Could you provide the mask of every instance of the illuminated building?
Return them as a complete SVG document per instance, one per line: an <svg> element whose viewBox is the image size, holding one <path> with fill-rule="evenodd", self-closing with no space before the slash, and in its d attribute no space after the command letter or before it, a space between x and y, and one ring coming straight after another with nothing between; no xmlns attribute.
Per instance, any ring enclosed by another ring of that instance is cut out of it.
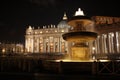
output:
<svg viewBox="0 0 120 80"><path fill-rule="evenodd" d="M95 16L93 17L92 17L96 24L96 32L97 30L99 34L96 40L92 43L90 43L91 45L90 49L92 54L93 54L97 57L95 58L109 58L107 57L114 58L120 58L120 18L118 17L113 17L99 16Z"/></svg>
<svg viewBox="0 0 120 80"><path fill-rule="evenodd" d="M43 26L43 28L41 28L35 29L30 26L29 27L26 31L25 40L26 38L25 46L26 52L35 53L69 53L69 51L70 51L68 46L70 46L70 44L64 40L63 41L62 34L69 31L70 27L67 23L67 21L66 23L67 17L65 13L63 19L57 26L53 25Z"/></svg>
<svg viewBox="0 0 120 80"><path fill-rule="evenodd" d="M15 53L19 53L17 54L22 53L24 52L24 45L23 44L11 43L0 43L0 54L4 54Z"/></svg>
<svg viewBox="0 0 120 80"><path fill-rule="evenodd" d="M69 53L67 54L71 53L71 51L70 49L72 45L72 43L68 42L67 43L64 39L63 41L62 35L70 30L71 30L71 28L67 23L67 18L65 14L63 18L63 19L57 26L53 25L47 26L43 26L43 28L34 29L33 27L29 26L30 27L26 30L25 41L25 50L26 52L35 53ZM115 54L119 54L120 52L120 19L119 17L115 17L99 16L93 16L92 19L95 23L95 29L98 33L98 36L95 41L91 42L88 43L90 51L90 54L94 56L94 58L108 58L108 55Z"/></svg>

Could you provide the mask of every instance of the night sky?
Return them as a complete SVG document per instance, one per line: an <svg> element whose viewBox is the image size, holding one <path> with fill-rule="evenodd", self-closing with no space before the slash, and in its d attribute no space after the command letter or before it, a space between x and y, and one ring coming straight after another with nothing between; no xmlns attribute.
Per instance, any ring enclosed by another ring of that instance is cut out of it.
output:
<svg viewBox="0 0 120 80"><path fill-rule="evenodd" d="M41 26L53 24L57 25L62 19L64 13L65 11L68 17L68 18L72 17L77 9L80 8L84 11L85 15L90 16L109 16L120 17L120 5L116 3L119 3L118 0L0 0L0 41L3 42L3 41L7 42L24 43L25 35L25 31L27 27L28 29L28 25L34 26L36 28L39 26Z"/></svg>

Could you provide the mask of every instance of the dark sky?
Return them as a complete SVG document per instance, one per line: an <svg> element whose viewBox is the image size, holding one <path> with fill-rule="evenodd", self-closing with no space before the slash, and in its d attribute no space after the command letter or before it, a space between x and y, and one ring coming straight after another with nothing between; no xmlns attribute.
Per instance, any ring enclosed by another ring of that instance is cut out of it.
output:
<svg viewBox="0 0 120 80"><path fill-rule="evenodd" d="M59 23L62 19L62 18L65 11L68 16L68 18L72 17L77 9L80 8L83 10L86 15L91 16L111 16L120 17L120 5L116 3L119 3L118 0L0 0L0 41L15 42L19 43L20 42L24 43L25 35L25 31L29 24L30 25L34 26L37 28L38 26L42 26L51 24L55 24L55 25Z"/></svg>

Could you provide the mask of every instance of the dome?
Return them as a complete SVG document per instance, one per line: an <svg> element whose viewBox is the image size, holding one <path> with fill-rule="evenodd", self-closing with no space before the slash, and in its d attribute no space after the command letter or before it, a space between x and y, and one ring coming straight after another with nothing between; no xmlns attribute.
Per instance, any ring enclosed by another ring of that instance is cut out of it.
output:
<svg viewBox="0 0 120 80"><path fill-rule="evenodd" d="M61 20L57 26L59 28L66 28L64 27L69 28L71 27L67 24L67 21L63 20L62 21Z"/></svg>
<svg viewBox="0 0 120 80"><path fill-rule="evenodd" d="M66 14L64 14L62 22L61 20L57 26L59 28L70 28L70 27L67 23L67 18Z"/></svg>

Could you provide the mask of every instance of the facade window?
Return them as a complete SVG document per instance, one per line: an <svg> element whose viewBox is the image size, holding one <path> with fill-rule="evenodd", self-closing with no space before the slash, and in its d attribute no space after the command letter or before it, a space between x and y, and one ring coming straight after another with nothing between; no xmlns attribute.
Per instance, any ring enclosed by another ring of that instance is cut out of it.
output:
<svg viewBox="0 0 120 80"><path fill-rule="evenodd" d="M50 41L53 41L53 37L50 37Z"/></svg>
<svg viewBox="0 0 120 80"><path fill-rule="evenodd" d="M58 44L59 43L55 42L55 52L58 52Z"/></svg>
<svg viewBox="0 0 120 80"><path fill-rule="evenodd" d="M31 49L33 48L29 47L28 52L31 52Z"/></svg>
<svg viewBox="0 0 120 80"><path fill-rule="evenodd" d="M57 30L54 31L57 32Z"/></svg>
<svg viewBox="0 0 120 80"><path fill-rule="evenodd" d="M42 31L39 32L42 33Z"/></svg>
<svg viewBox="0 0 120 80"><path fill-rule="evenodd" d="M46 52L49 52L48 47L48 42L46 42Z"/></svg>
<svg viewBox="0 0 120 80"><path fill-rule="evenodd" d="M41 42L39 45L39 52L42 52L43 50L43 44Z"/></svg>
<svg viewBox="0 0 120 80"><path fill-rule="evenodd" d="M42 43L41 39L40 42L41 43Z"/></svg>
<svg viewBox="0 0 120 80"><path fill-rule="evenodd" d="M37 34L37 31L35 31L35 34Z"/></svg>
<svg viewBox="0 0 120 80"><path fill-rule="evenodd" d="M64 32L63 28L61 31L62 32Z"/></svg>
<svg viewBox="0 0 120 80"><path fill-rule="evenodd" d="M46 33L48 33L48 30L46 30Z"/></svg>
<svg viewBox="0 0 120 80"><path fill-rule="evenodd" d="M39 40L39 43L43 43L43 39L41 37Z"/></svg>
<svg viewBox="0 0 120 80"><path fill-rule="evenodd" d="M35 52L37 49L35 45L34 50Z"/></svg>
<svg viewBox="0 0 120 80"><path fill-rule="evenodd" d="M50 52L53 52L53 43L50 43Z"/></svg>
<svg viewBox="0 0 120 80"><path fill-rule="evenodd" d="M31 34L31 32L28 32L28 34Z"/></svg>
<svg viewBox="0 0 120 80"><path fill-rule="evenodd" d="M36 38L34 42L35 42L36 44L37 40Z"/></svg>

